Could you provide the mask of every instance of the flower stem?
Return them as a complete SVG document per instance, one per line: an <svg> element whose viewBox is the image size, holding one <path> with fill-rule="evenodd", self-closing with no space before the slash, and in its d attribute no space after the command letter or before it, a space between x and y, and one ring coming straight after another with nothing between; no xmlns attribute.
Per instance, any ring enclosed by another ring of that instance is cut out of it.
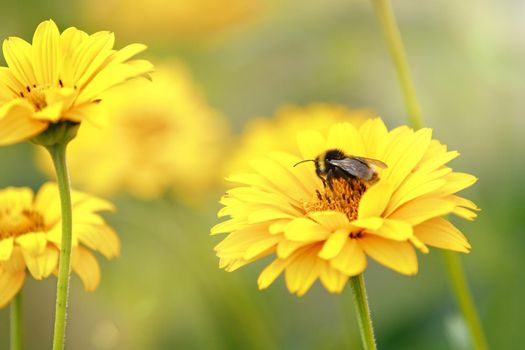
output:
<svg viewBox="0 0 525 350"><path fill-rule="evenodd" d="M423 121L420 106L417 98L406 55L400 32L395 18L391 4L389 0L372 0L377 17L379 21L393 61L397 72L404 98L410 122L415 129L420 129L423 125Z"/></svg>
<svg viewBox="0 0 525 350"><path fill-rule="evenodd" d="M421 112L415 91L399 29L389 0L372 0L374 7L396 68L403 92L410 123L416 129L423 127L423 122ZM453 285L454 291L464 317L467 323L476 349L481 350L488 348L485 338L466 279L457 253L451 252L445 252L445 257L448 273Z"/></svg>
<svg viewBox="0 0 525 350"><path fill-rule="evenodd" d="M453 291L455 295L470 332L474 349L479 350L487 350L488 346L475 305L473 301L472 295L468 285L466 279L458 254L450 251L443 251L445 261Z"/></svg>
<svg viewBox="0 0 525 350"><path fill-rule="evenodd" d="M56 144L46 147L52 158L56 174L60 196L62 220L62 233L60 255L57 288L55 319L53 345L53 350L62 350L64 346L69 286L71 253L72 243L72 209L70 187L70 182L66 159L66 154L67 142L61 142Z"/></svg>
<svg viewBox="0 0 525 350"><path fill-rule="evenodd" d="M23 324L23 302L22 291L21 289L11 302L10 307L10 350L22 350L23 346L23 330L22 332Z"/></svg>
<svg viewBox="0 0 525 350"><path fill-rule="evenodd" d="M350 277L350 284L352 291L355 307L357 311L358 320L363 346L365 350L376 350L376 345L373 330L372 321L369 308L363 275L361 275Z"/></svg>

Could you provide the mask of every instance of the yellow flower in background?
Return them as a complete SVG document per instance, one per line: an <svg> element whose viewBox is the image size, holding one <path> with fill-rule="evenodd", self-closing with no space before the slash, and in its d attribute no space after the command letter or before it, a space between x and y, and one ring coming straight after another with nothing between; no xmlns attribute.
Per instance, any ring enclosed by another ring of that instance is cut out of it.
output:
<svg viewBox="0 0 525 350"><path fill-rule="evenodd" d="M57 185L53 183L45 183L34 197L32 189L11 187L0 190L0 308L8 304L23 286L27 270L35 279L40 280L57 271L61 241L60 200ZM116 234L98 213L102 211L113 211L114 207L111 203L84 193L72 191L73 217L73 230L72 269L81 279L87 292L97 289L100 279L100 270L97 260L90 250L97 251L110 260L119 254L120 243Z"/></svg>
<svg viewBox="0 0 525 350"><path fill-rule="evenodd" d="M141 44L131 44L120 50L114 50L114 33L103 31L90 35L72 26L61 33L52 19L43 22L37 27L31 44L18 37L10 37L3 42L3 53L8 67L0 67L0 144L10 144L31 138L46 130L50 124L65 121L79 122L87 120L97 124L102 123L97 107L101 93L129 79L148 74L152 69L152 64L144 60L129 60L134 56L147 48Z"/></svg>
<svg viewBox="0 0 525 350"><path fill-rule="evenodd" d="M184 196L197 197L206 194L212 185L220 180L221 174L216 171L223 160L223 154L227 141L228 129L225 121L219 113L208 106L194 84L189 73L182 64L174 62L159 68L154 74L153 81L137 80L113 90L104 96L104 109L111 117L111 123L101 130L91 125L85 125L80 129L76 139L68 146L69 166L73 183L79 188L100 194L109 195L124 191L142 198L155 198L170 190ZM52 173L51 162L41 150L39 160L50 176ZM85 171L88 163L89 170Z"/></svg>
<svg viewBox="0 0 525 350"><path fill-rule="evenodd" d="M251 159L264 156L270 151L280 151L294 153L296 148L294 136L298 131L306 129L313 129L325 134L332 124L339 122L349 122L356 126L375 116L369 109L349 109L343 105L320 103L314 103L303 107L291 105L280 108L272 118L259 117L251 119L246 126L238 143L226 167L227 174L249 170L249 163Z"/></svg>
<svg viewBox="0 0 525 350"><path fill-rule="evenodd" d="M153 40L167 40L175 37L179 39L209 36L247 21L253 18L270 4L265 0L225 0L221 1L209 0L136 0L131 7L128 1L122 0L105 1L101 0L83 2L84 8L83 15L95 23L105 23L119 29L119 32L125 33L134 38L147 38L149 42Z"/></svg>
<svg viewBox="0 0 525 350"><path fill-rule="evenodd" d="M433 139L431 129L412 130L404 125L389 132L380 118L368 120L358 128L349 123L338 123L331 126L329 131L304 130L297 133L297 147L295 152L274 152L261 159L252 159L253 172L229 176L229 180L241 185L228 191L221 201L224 206L219 212L219 217L231 217L212 228L212 234L229 233L215 248L222 268L231 271L269 255L275 258L260 274L258 284L260 289L267 288L284 270L286 284L290 292L302 296L318 278L329 292L340 293L350 276L358 275L364 271L369 257L401 274L412 275L417 273L418 265L414 246L426 254L429 246L461 252L469 252L470 246L463 234L443 216L451 214L470 220L475 219L476 204L454 194L476 182L475 176L454 171L445 164L459 155L457 151L448 151L446 146ZM379 180L373 183L357 178L349 179L339 178L333 181L333 190L317 177L313 161L293 166L301 160L314 159L332 149L339 149L346 154L376 159L385 163L389 167L378 172Z"/></svg>

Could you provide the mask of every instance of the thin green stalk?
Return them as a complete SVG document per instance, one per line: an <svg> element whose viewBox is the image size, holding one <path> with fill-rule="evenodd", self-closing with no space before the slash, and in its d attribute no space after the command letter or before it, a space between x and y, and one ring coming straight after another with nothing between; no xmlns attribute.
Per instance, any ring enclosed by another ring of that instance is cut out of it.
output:
<svg viewBox="0 0 525 350"><path fill-rule="evenodd" d="M401 86L410 122L415 129L420 129L423 125L423 121L420 106L417 98L404 47L391 4L389 0L372 0L377 17L379 21L393 61Z"/></svg>
<svg viewBox="0 0 525 350"><path fill-rule="evenodd" d="M64 346L66 322L69 289L70 269L72 238L72 209L70 187L70 182L66 159L66 154L67 142L61 142L50 146L46 147L51 155L56 173L57 181L60 195L62 219L62 233L60 255L58 276L54 331L53 346L53 350L62 350Z"/></svg>
<svg viewBox="0 0 525 350"><path fill-rule="evenodd" d="M457 300L470 332L474 349L479 350L486 350L489 348L485 337L477 311L475 307L470 289L467 283L463 268L458 254L450 251L443 251L443 253L451 284Z"/></svg>
<svg viewBox="0 0 525 350"><path fill-rule="evenodd" d="M10 350L23 350L23 303L22 290L21 289L11 302L10 307Z"/></svg>
<svg viewBox="0 0 525 350"><path fill-rule="evenodd" d="M350 284L353 296L354 304L357 311L357 317L359 325L362 342L365 350L375 350L376 346L372 323L364 281L363 275L361 275L350 277Z"/></svg>
<svg viewBox="0 0 525 350"><path fill-rule="evenodd" d="M399 29L389 0L372 0L373 5L391 54L400 82L411 125L416 129L423 127L423 122L421 112L415 91ZM448 273L453 284L454 291L464 317L467 323L476 349L481 350L488 349L483 330L481 326L469 288L457 253L451 252L445 252Z"/></svg>

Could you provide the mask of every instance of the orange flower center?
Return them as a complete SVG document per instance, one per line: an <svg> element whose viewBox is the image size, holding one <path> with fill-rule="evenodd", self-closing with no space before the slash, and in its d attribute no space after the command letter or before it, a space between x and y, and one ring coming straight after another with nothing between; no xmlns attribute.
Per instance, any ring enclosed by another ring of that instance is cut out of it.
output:
<svg viewBox="0 0 525 350"><path fill-rule="evenodd" d="M370 184L358 178L345 179L341 178L332 181L332 188L326 186L323 192L316 191L317 193L317 200L305 203L304 208L307 212L316 211L337 211L345 214L349 220L353 220L357 219L360 199L364 193L368 188Z"/></svg>
<svg viewBox="0 0 525 350"><path fill-rule="evenodd" d="M44 231L45 229L44 219L40 213L26 209L19 210L8 209L0 212L0 239L5 239L11 237L17 237L30 232Z"/></svg>

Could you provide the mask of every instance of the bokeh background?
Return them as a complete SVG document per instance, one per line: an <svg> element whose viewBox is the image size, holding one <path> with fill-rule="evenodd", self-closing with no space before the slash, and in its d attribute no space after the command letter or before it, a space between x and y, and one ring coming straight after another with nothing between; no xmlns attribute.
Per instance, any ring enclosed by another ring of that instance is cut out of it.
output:
<svg viewBox="0 0 525 350"><path fill-rule="evenodd" d="M271 117L282 105L324 102L341 104L353 108L370 108L383 117L391 128L407 122L396 76L368 1L326 0L285 0L171 1L165 0L30 1L3 3L0 15L0 38L15 35L30 39L38 22L52 17L62 30L73 25L90 32L106 29L116 32L117 48L131 42L144 42L150 47L144 56L155 63L176 59L186 66L207 104L225 119L232 133L225 140L224 162L235 153L235 140L254 117ZM324 349L359 348L359 336L349 289L339 296L330 295L318 284L302 299L288 294L281 278L265 292L257 291L256 277L266 262L258 262L231 274L220 270L212 248L222 237L209 237L209 228L216 223L217 200L224 188L220 180L203 195L190 198L169 192L148 200L120 192L110 198L118 205L118 213L106 217L121 235L122 255L112 262L102 261L102 283L94 293L86 295L77 276L72 278L67 344L69 349ZM525 149L525 2L477 0L416 2L408 0L393 0L403 35L427 126L434 128L434 136L463 154L452 166L479 176L479 182L464 194L483 209L475 222L456 222L472 243L473 250L463 260L488 338L493 349L520 349L525 342L523 327L525 280L522 273L525 262L525 167L521 150ZM470 345L447 280L440 251L433 249L429 255L420 256L420 273L414 277L405 277L372 263L367 271L366 280L380 349L470 349ZM29 350L51 347L55 282L54 276L40 283L30 279L25 288L26 345ZM35 164L35 147L29 143L0 148L0 186L29 186L37 190L47 177ZM8 349L8 308L0 310L0 349ZM193 154L197 158L209 151L204 148ZM88 161L83 170L90 172Z"/></svg>

